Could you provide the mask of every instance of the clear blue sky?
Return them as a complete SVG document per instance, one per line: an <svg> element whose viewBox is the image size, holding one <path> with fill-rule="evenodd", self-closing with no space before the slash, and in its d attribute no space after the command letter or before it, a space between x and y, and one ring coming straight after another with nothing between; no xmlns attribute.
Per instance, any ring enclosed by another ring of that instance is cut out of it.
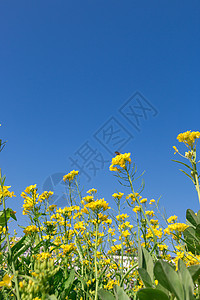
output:
<svg viewBox="0 0 200 300"><path fill-rule="evenodd" d="M131 153L140 173L144 170L145 189L143 195L149 199L161 197L161 206L165 207L168 214L177 214L183 222L188 206L196 211L200 208L193 185L179 170L179 166L170 160L174 158L172 146L175 145L184 151L184 147L176 141L177 134L188 130L200 130L199 114L200 110L200 2L196 0L192 1L135 1L131 0L121 1L106 0L96 1L54 1L50 0L36 1L8 1L0 1L0 97L1 109L0 122L2 126L0 130L0 137L9 141L0 156L0 163L7 185L11 185L17 196L6 203L15 210L20 224L25 224L25 219L22 215L22 208L23 201L20 194L27 185L38 183L39 192L43 190L44 183L53 178L77 168L71 165L70 157L80 163L91 177L89 183L84 173L81 178L86 190L93 187L98 189L100 197L104 197L112 205L112 193L122 190L113 175L108 169L109 163L102 163L102 159L110 161L115 150ZM87 141L94 151L85 160L80 157L80 151ZM140 115L136 125L136 118L127 111L132 107L132 112ZM144 104L148 110L144 111L133 107ZM57 194L61 193L62 186L56 185ZM108 136L108 130L114 130L113 135ZM94 165L99 168L94 176Z"/></svg>

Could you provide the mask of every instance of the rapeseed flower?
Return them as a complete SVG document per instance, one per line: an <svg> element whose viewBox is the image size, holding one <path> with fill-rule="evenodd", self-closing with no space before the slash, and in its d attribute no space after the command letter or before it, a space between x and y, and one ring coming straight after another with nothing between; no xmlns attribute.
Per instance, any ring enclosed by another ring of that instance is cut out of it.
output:
<svg viewBox="0 0 200 300"><path fill-rule="evenodd" d="M27 226L24 230L23 232L27 235L41 231L35 226L37 225L29 225L31 226Z"/></svg>
<svg viewBox="0 0 200 300"><path fill-rule="evenodd" d="M69 173L65 175L64 175L63 180L65 183L68 179L69 182L73 180L75 176L79 174L79 171L76 171L74 170Z"/></svg>
<svg viewBox="0 0 200 300"><path fill-rule="evenodd" d="M108 203L104 200L104 198L97 200L86 204L85 207L91 209L93 211L95 211L100 212L101 210L104 211L111 208L109 207Z"/></svg>
<svg viewBox="0 0 200 300"><path fill-rule="evenodd" d="M183 133L180 133L177 137L177 138L179 142L183 142L188 146L193 148L195 141L200 138L200 132L196 131L197 132L193 131L191 133L191 129L190 131L187 131Z"/></svg>
<svg viewBox="0 0 200 300"><path fill-rule="evenodd" d="M12 286L12 280L14 276L13 274L11 277L7 274L5 274L3 278L3 281L0 282L0 287L6 286L4 287L11 288Z"/></svg>
<svg viewBox="0 0 200 300"><path fill-rule="evenodd" d="M10 192L8 189L12 186L3 186L3 190L2 188L0 185L0 206L3 198L7 198L16 197L14 194L14 192Z"/></svg>
<svg viewBox="0 0 200 300"><path fill-rule="evenodd" d="M119 171L121 170L117 167L122 167L120 168L125 169L126 165L126 162L131 163L130 153L126 153L117 155L113 158L112 157L112 162L110 166L110 171Z"/></svg>

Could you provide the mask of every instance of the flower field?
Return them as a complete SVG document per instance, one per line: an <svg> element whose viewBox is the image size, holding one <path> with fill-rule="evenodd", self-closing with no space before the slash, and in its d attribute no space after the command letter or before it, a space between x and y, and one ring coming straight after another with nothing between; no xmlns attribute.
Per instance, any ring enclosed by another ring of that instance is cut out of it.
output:
<svg viewBox="0 0 200 300"><path fill-rule="evenodd" d="M97 189L92 188L83 196L79 184L79 172L74 170L63 177L68 193L68 202L63 209L50 203L54 192L48 191L38 194L37 184L29 186L20 194L24 201L23 208L23 214L29 219L29 225L23 229L24 235L20 238L9 235L9 223L12 219L17 223L17 216L13 209L7 207L7 199L16 196L7 184L5 176L0 175L0 277L0 299L43 300L47 299L56 300L72 299L83 300L112 300L116 299L121 300L135 299L142 300L185 300L200 299L200 211L196 213L189 209L186 212L186 223L180 223L176 214L166 218L159 210L159 200L145 198L143 187L135 191L134 183L136 175L135 166L131 159L131 153L118 153L111 161L110 169L122 185L127 187L127 194L119 192L112 195L117 207L115 212L104 198L99 198ZM193 182L200 202L199 176L197 168L196 148L200 133L188 131L178 135L177 140L186 146L187 152L182 155L174 145L175 154L181 156L182 161L174 160L186 169L181 171ZM0 139L0 151L6 145ZM128 214L124 207L128 207L132 214Z"/></svg>

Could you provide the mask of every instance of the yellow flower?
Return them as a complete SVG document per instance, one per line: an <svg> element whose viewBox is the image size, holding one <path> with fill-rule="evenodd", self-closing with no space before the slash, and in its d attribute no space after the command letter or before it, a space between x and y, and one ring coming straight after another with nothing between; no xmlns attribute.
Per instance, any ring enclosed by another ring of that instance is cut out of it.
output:
<svg viewBox="0 0 200 300"><path fill-rule="evenodd" d="M178 220L176 219L179 218L175 215L170 217L167 219L168 224L169 223L173 223Z"/></svg>
<svg viewBox="0 0 200 300"><path fill-rule="evenodd" d="M83 200L88 203L93 201L94 199L94 197L90 195L90 196L83 197Z"/></svg>
<svg viewBox="0 0 200 300"><path fill-rule="evenodd" d="M66 245L61 245L61 247L63 250L63 254L67 254L73 251L74 249L74 245L73 244L70 244Z"/></svg>
<svg viewBox="0 0 200 300"><path fill-rule="evenodd" d="M32 233L35 232L39 232L39 229L35 226L37 225L29 225L31 226L27 226L24 230L23 232L27 235Z"/></svg>
<svg viewBox="0 0 200 300"><path fill-rule="evenodd" d="M117 166L121 167L121 168L125 169L126 165L126 162L131 163L130 153L126 153L117 155L113 158L112 157L112 162L110 166L110 171L120 171L120 170Z"/></svg>
<svg viewBox="0 0 200 300"><path fill-rule="evenodd" d="M68 179L69 182L73 180L75 176L79 174L79 171L76 171L74 170L69 173L65 175L64 175L63 180L65 183Z"/></svg>
<svg viewBox="0 0 200 300"><path fill-rule="evenodd" d="M87 193L91 195L92 194L97 193L97 189L91 188L93 189L88 190Z"/></svg>
<svg viewBox="0 0 200 300"><path fill-rule="evenodd" d="M156 202L155 201L154 199L153 199L151 199L149 203L150 205Z"/></svg>
<svg viewBox="0 0 200 300"><path fill-rule="evenodd" d="M43 260L51 258L52 255L48 252L42 252L38 254L37 254L35 258L38 260Z"/></svg>
<svg viewBox="0 0 200 300"><path fill-rule="evenodd" d="M158 247L160 251L167 250L168 248L168 246L164 244L158 244Z"/></svg>
<svg viewBox="0 0 200 300"><path fill-rule="evenodd" d="M126 214L120 214L122 215L117 215L116 218L118 221L120 220L124 220L123 221L127 218L130 217Z"/></svg>
<svg viewBox="0 0 200 300"><path fill-rule="evenodd" d="M130 194L126 196L126 198L127 200L131 198L132 202L130 203L133 204L136 200L136 196L138 199L142 199L142 196L139 195L139 193L135 193L135 197L133 193L130 193Z"/></svg>
<svg viewBox="0 0 200 300"><path fill-rule="evenodd" d="M136 214L137 212L142 210L141 209L139 206L135 206L133 209L133 210Z"/></svg>
<svg viewBox="0 0 200 300"><path fill-rule="evenodd" d="M189 131L187 131L183 133L180 133L177 137L177 138L179 142L183 142L190 147L194 147L193 146L195 142L195 140L200 138L200 132L196 131L195 133L195 131L191 132L191 130Z"/></svg>
<svg viewBox="0 0 200 300"><path fill-rule="evenodd" d="M35 185L31 185L29 186L25 189L25 193L29 194L36 189L36 183Z"/></svg>
<svg viewBox="0 0 200 300"><path fill-rule="evenodd" d="M127 230L126 230L122 232L122 234L125 238L130 235L130 232Z"/></svg>
<svg viewBox="0 0 200 300"><path fill-rule="evenodd" d="M175 224L170 224L168 227L170 231L175 231L182 232L187 228L190 226L183 223L173 223Z"/></svg>
<svg viewBox="0 0 200 300"><path fill-rule="evenodd" d="M7 274L5 274L3 278L3 281L0 282L0 287L6 286L4 287L11 288L12 286L12 280L14 276L13 274L11 277Z"/></svg>
<svg viewBox="0 0 200 300"><path fill-rule="evenodd" d="M124 194L125 193L118 192L120 193L114 193L112 196L115 198L121 199Z"/></svg>
<svg viewBox="0 0 200 300"><path fill-rule="evenodd" d="M175 150L174 154L178 153L178 150L174 145L173 148Z"/></svg>
<svg viewBox="0 0 200 300"><path fill-rule="evenodd" d="M150 222L151 224L156 225L158 224L158 220L151 219Z"/></svg>
<svg viewBox="0 0 200 300"><path fill-rule="evenodd" d="M147 202L147 198L143 198L140 202L142 204Z"/></svg>
<svg viewBox="0 0 200 300"><path fill-rule="evenodd" d="M154 211L146 211L145 214L151 216L152 218L155 214Z"/></svg>
<svg viewBox="0 0 200 300"><path fill-rule="evenodd" d="M98 211L102 210L105 211L105 210L110 209L110 208L108 204L104 199L104 198L97 200L86 204L85 207L91 209L93 211Z"/></svg>
<svg viewBox="0 0 200 300"><path fill-rule="evenodd" d="M42 202L43 200L48 199L49 199L49 197L53 195L53 192L51 191L47 192L49 191L45 191L38 197L38 201Z"/></svg>
<svg viewBox="0 0 200 300"><path fill-rule="evenodd" d="M1 203L3 198L7 198L8 197L10 198L14 196L15 198L16 196L14 194L14 192L10 192L8 189L12 186L3 186L3 190L1 186L0 185L0 205Z"/></svg>

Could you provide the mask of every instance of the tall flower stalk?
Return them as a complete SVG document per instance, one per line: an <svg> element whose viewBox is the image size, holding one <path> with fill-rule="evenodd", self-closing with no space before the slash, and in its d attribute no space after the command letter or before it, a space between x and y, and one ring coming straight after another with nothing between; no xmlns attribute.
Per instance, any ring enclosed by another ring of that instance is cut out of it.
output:
<svg viewBox="0 0 200 300"><path fill-rule="evenodd" d="M5 221L5 233L8 250L9 255L10 257L12 273L13 273L14 277L15 288L17 300L20 300L19 287L18 283L17 274L15 267L15 266L11 249L10 240L9 241L8 225L7 214L5 200L5 194L6 193L7 196L11 196L11 197L15 194L11 192L8 192L8 190L5 193L5 188L4 184L5 182L5 177L2 177L1 170L0 168L0 180L1 192L2 200L1 198L3 205L3 210Z"/></svg>
<svg viewBox="0 0 200 300"><path fill-rule="evenodd" d="M174 154L178 153L179 155L185 159L189 160L190 164L190 165L187 164L177 160L172 160L183 165L189 169L191 173L188 173L181 169L179 170L182 172L188 177L190 178L195 186L198 196L199 202L200 204L200 192L199 177L197 169L197 164L200 162L196 160L196 151L197 141L200 137L200 132L191 131L187 131L183 133L180 133L177 137L178 141L184 143L188 149L188 150L184 155L180 153L176 146L173 146L175 152Z"/></svg>

